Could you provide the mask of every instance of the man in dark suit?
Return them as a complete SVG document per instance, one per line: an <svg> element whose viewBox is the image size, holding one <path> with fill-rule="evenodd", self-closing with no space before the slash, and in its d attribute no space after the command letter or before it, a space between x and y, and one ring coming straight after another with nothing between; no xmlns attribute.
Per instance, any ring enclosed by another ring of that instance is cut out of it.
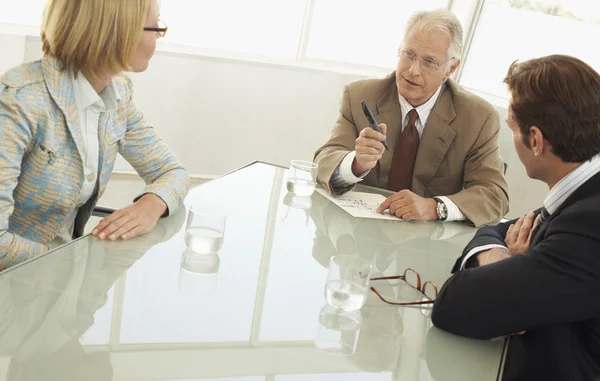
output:
<svg viewBox="0 0 600 381"><path fill-rule="evenodd" d="M545 182L550 189L542 208L516 220L480 229L456 263L453 275L442 288L433 308L432 321L437 327L459 335L483 339L512 334L505 368L503 380L594 380L600 376L600 230L598 226L600 217L600 75L588 65L573 57L554 55L511 65L505 80L511 93L507 122L513 133L515 149L529 176Z"/></svg>

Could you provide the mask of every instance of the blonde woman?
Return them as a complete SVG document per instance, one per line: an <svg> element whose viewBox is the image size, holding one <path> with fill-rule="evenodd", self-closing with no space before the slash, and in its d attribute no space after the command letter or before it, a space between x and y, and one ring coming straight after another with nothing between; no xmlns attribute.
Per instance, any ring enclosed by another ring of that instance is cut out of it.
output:
<svg viewBox="0 0 600 381"><path fill-rule="evenodd" d="M80 236L93 208L107 185L118 152L133 166L148 185L133 203L101 221L92 233L101 239L130 239L151 230L161 216L169 215L181 205L189 187L189 177L168 146L163 142L137 109L132 99L132 82L120 74L125 71L143 72L156 48L156 39L165 35L167 29L159 20L158 0L49 0L44 13L42 32L44 57L39 61L24 64L9 71L0 79L0 269L19 263Z"/></svg>

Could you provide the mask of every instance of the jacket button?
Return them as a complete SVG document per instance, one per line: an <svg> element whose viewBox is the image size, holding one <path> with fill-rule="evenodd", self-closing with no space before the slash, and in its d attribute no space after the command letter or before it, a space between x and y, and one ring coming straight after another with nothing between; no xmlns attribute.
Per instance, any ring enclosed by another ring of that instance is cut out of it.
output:
<svg viewBox="0 0 600 381"><path fill-rule="evenodd" d="M93 173L89 173L91 174L88 174L87 179L88 182L93 182L95 178L94 174Z"/></svg>

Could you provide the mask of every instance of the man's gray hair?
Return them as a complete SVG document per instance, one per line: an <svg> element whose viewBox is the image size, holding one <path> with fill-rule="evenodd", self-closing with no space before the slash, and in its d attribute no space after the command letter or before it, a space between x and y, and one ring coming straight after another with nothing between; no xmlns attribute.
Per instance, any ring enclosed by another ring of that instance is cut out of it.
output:
<svg viewBox="0 0 600 381"><path fill-rule="evenodd" d="M426 33L437 31L445 33L450 37L450 43L447 55L448 60L452 58L460 59L463 45L463 29L461 24L457 17L447 9L443 8L429 11L417 11L411 15L406 25L404 35L405 39L412 29L416 26Z"/></svg>

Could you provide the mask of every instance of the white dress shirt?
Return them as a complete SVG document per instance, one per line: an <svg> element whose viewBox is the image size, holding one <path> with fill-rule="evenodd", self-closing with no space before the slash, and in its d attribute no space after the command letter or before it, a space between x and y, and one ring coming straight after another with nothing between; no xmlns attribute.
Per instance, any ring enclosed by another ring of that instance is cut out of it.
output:
<svg viewBox="0 0 600 381"><path fill-rule="evenodd" d="M83 140L82 156L84 184L77 207L81 207L91 198L95 191L98 178L99 147L98 128L101 114L105 112L115 110L121 97L113 81L99 94L95 90L83 74L79 73L77 77L71 75L73 83L74 96L78 111L78 121ZM75 210L67 218L57 236L50 246L55 247L71 241L72 237L77 210Z"/></svg>
<svg viewBox="0 0 600 381"><path fill-rule="evenodd" d="M593 176L600 172L600 155L598 155L580 165L557 183L553 187L549 192L544 201L543 204L549 215L553 214L568 197ZM477 253L494 248L507 248L505 245L491 244L473 248L465 257L461 265L461 269L464 269L468 259Z"/></svg>
<svg viewBox="0 0 600 381"><path fill-rule="evenodd" d="M370 171L365 172L359 176L355 176L352 170L352 164L356 156L356 152L352 151L346 155L338 168L334 172L331 179L330 184L334 189L339 189L346 188L361 181ZM443 85L438 88L434 95L425 103L415 108L418 114L418 117L415 122L415 126L421 138L428 118L439 96ZM447 221L465 220L466 218L460 210L448 197L440 196L439 198L443 201L447 208L448 214ZM409 119L408 114L414 107L402 96L398 94L402 117L401 132L408 124Z"/></svg>

